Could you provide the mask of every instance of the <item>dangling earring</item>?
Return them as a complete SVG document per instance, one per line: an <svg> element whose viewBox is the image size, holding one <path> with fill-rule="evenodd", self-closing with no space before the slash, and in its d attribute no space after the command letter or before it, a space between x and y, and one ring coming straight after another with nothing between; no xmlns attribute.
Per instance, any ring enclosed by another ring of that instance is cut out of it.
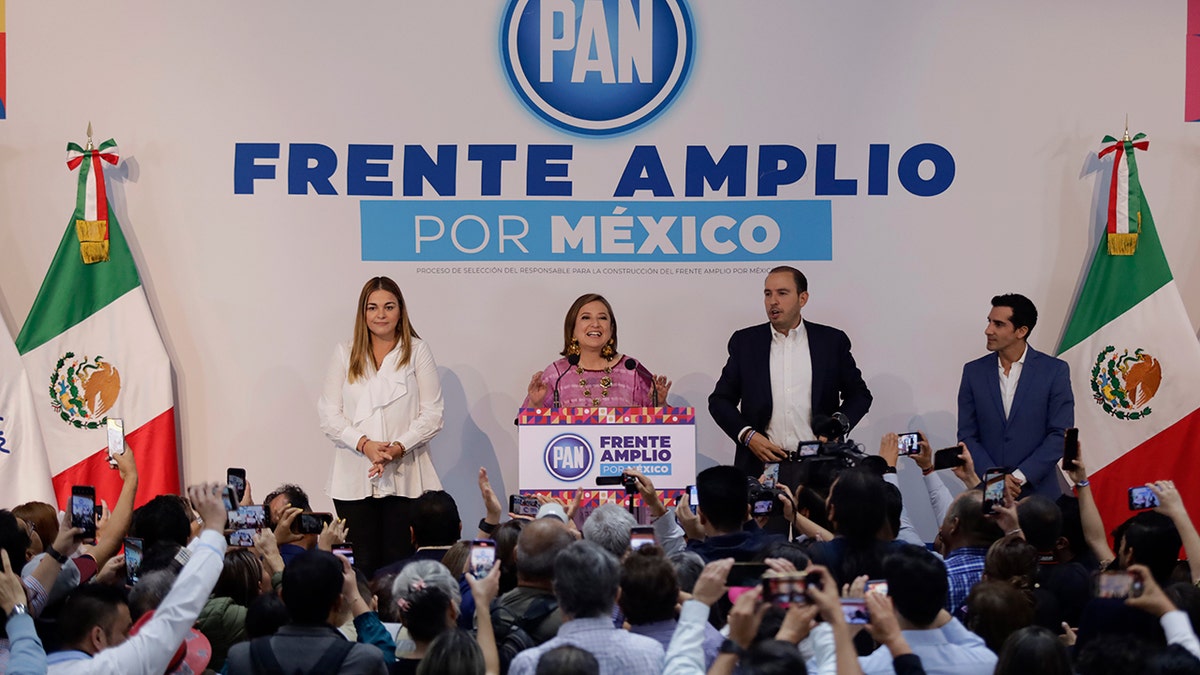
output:
<svg viewBox="0 0 1200 675"><path fill-rule="evenodd" d="M572 338L567 348L568 355L579 355L581 352L578 340L576 338Z"/></svg>
<svg viewBox="0 0 1200 675"><path fill-rule="evenodd" d="M611 338L601 350L601 355L604 359L609 360L613 358L615 354L615 350L613 346L614 342Z"/></svg>

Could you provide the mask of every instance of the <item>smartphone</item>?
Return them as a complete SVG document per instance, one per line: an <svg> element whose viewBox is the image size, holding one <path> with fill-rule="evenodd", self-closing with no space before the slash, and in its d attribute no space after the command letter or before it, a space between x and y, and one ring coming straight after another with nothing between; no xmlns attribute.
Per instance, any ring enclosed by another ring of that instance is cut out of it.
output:
<svg viewBox="0 0 1200 675"><path fill-rule="evenodd" d="M887 580L870 580L866 582L865 591L867 593L875 592L884 595L888 595L889 588Z"/></svg>
<svg viewBox="0 0 1200 675"><path fill-rule="evenodd" d="M309 513L300 513L292 522L291 529L293 533L300 534L320 534L324 526L333 522L333 515L329 513Z"/></svg>
<svg viewBox="0 0 1200 675"><path fill-rule="evenodd" d="M140 577L140 569L143 557L143 539L134 537L124 537L124 559L125 563L127 584L132 585L137 583Z"/></svg>
<svg viewBox="0 0 1200 675"><path fill-rule="evenodd" d="M341 544L333 544L331 552L336 555L340 555L346 558L352 566L355 564L353 546L349 541Z"/></svg>
<svg viewBox="0 0 1200 675"><path fill-rule="evenodd" d="M1136 486L1128 488L1128 502L1130 510L1140 510L1151 509L1159 506L1158 498L1150 488L1145 486Z"/></svg>
<svg viewBox="0 0 1200 675"><path fill-rule="evenodd" d="M510 495L509 502L509 512L521 516L536 517L541 505L535 497L516 494Z"/></svg>
<svg viewBox="0 0 1200 675"><path fill-rule="evenodd" d="M899 433L898 438L899 454L903 456L919 454L920 450L919 444L920 442L920 434L917 432Z"/></svg>
<svg viewBox="0 0 1200 675"><path fill-rule="evenodd" d="M653 526L639 526L632 527L631 536L631 549L635 550L643 546L657 544Z"/></svg>
<svg viewBox="0 0 1200 675"><path fill-rule="evenodd" d="M228 514L227 528L232 529L245 529L260 530L265 527L266 517L264 506L258 505L252 505L248 506L240 506L235 510Z"/></svg>
<svg viewBox="0 0 1200 675"><path fill-rule="evenodd" d="M490 539L475 539L471 543L468 571L478 580L488 575L495 563L496 545L495 541Z"/></svg>
<svg viewBox="0 0 1200 675"><path fill-rule="evenodd" d="M1078 428L1068 428L1065 433L1064 440L1064 444L1063 461L1062 465L1064 470L1069 470L1071 467L1071 463L1077 459L1079 454L1079 449Z"/></svg>
<svg viewBox="0 0 1200 675"><path fill-rule="evenodd" d="M238 501L231 486L225 485L222 491L222 499L224 507L227 512L234 512L238 507Z"/></svg>
<svg viewBox="0 0 1200 675"><path fill-rule="evenodd" d="M842 598L840 602L846 623L852 625L864 625L870 623L870 616L865 604L865 600L861 598Z"/></svg>
<svg viewBox="0 0 1200 675"><path fill-rule="evenodd" d="M1096 598L1114 598L1121 599L1141 596L1143 589L1143 584L1129 572L1117 571L1113 572L1103 572L1096 577Z"/></svg>
<svg viewBox="0 0 1200 675"><path fill-rule="evenodd" d="M240 503L244 496L245 492L246 470L242 468L231 467L227 469L227 485L233 488L235 495L236 501Z"/></svg>
<svg viewBox="0 0 1200 675"><path fill-rule="evenodd" d="M768 570L767 566L763 563L743 563L735 562L732 567L728 575L726 584L730 587L753 587L759 585L761 580Z"/></svg>
<svg viewBox="0 0 1200 675"><path fill-rule="evenodd" d="M941 470L965 465L965 460L960 456L962 452L963 448L958 446L954 446L939 450L934 453L934 461L933 466L934 470Z"/></svg>
<svg viewBox="0 0 1200 675"><path fill-rule="evenodd" d="M799 443L798 453L801 458L817 456L820 450L821 444L819 441L808 441Z"/></svg>
<svg viewBox="0 0 1200 675"><path fill-rule="evenodd" d="M787 573L781 573L770 571L762 576L763 599L775 606L785 609L793 605L802 605L808 603L807 588L807 577L803 572Z"/></svg>
<svg viewBox="0 0 1200 675"><path fill-rule="evenodd" d="M779 479L779 474L780 466L777 462L765 463L762 483L762 487L770 489L775 487Z"/></svg>
<svg viewBox="0 0 1200 675"><path fill-rule="evenodd" d="M93 486L73 486L70 499L71 521L71 527L82 529L85 543L94 543L96 531L95 490Z"/></svg>
<svg viewBox="0 0 1200 675"><path fill-rule="evenodd" d="M698 491L695 485L690 485L687 487L689 499L689 507L694 515L697 511L699 503Z"/></svg>
<svg viewBox="0 0 1200 675"><path fill-rule="evenodd" d="M995 507L1003 505L1005 500L1005 480L1006 472L1001 469L989 469L985 472L984 479L984 491L982 503L982 507L984 515L994 513Z"/></svg>
<svg viewBox="0 0 1200 675"><path fill-rule="evenodd" d="M110 457L125 454L125 439L123 429L123 419L109 417L106 422L108 441L108 453Z"/></svg>
<svg viewBox="0 0 1200 675"><path fill-rule="evenodd" d="M234 547L243 547L247 548L253 546L254 542L254 536L257 530L244 528L228 531L226 537L228 545Z"/></svg>

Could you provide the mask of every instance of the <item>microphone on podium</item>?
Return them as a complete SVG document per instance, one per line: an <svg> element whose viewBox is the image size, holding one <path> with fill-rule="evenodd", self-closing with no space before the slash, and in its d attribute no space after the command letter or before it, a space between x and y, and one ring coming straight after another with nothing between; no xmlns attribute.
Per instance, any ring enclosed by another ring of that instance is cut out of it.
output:
<svg viewBox="0 0 1200 675"><path fill-rule="evenodd" d="M627 358L624 363L624 367L629 370L638 370L648 384L651 394L652 407L659 407L657 388L654 383L653 375L642 365L632 358Z"/></svg>
<svg viewBox="0 0 1200 675"><path fill-rule="evenodd" d="M569 368L561 373L555 383L553 394L553 408L560 408L560 384L562 379L572 370ZM567 359L569 366L573 367L577 366L580 360L580 354L568 354Z"/></svg>

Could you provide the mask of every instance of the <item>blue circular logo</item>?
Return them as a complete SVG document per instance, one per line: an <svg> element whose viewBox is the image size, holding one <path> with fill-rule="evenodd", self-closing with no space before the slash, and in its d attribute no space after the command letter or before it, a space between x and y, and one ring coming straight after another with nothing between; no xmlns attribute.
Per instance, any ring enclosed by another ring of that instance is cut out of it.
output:
<svg viewBox="0 0 1200 675"><path fill-rule="evenodd" d="M590 135L609 135L629 131L653 119L673 101L687 79L694 52L694 31L686 0L509 0L501 32L501 52L508 78L525 104L546 121L565 130Z"/></svg>
<svg viewBox="0 0 1200 675"><path fill-rule="evenodd" d="M571 482L578 480L587 474L592 467L594 454L587 440L575 434L563 434L556 437L547 444L544 454L544 463L549 473L560 480Z"/></svg>

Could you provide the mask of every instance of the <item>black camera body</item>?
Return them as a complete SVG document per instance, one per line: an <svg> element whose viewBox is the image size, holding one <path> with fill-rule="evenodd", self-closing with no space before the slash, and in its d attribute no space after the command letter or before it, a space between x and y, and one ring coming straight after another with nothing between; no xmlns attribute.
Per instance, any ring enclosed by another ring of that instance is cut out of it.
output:
<svg viewBox="0 0 1200 675"><path fill-rule="evenodd" d="M639 492L639 485L636 476L630 475L622 475L622 484L626 493L631 495Z"/></svg>
<svg viewBox="0 0 1200 675"><path fill-rule="evenodd" d="M747 500L751 508L751 517L768 516L781 512L782 507L777 496L786 494L785 488L777 486L769 488L762 485L754 477L747 477Z"/></svg>

